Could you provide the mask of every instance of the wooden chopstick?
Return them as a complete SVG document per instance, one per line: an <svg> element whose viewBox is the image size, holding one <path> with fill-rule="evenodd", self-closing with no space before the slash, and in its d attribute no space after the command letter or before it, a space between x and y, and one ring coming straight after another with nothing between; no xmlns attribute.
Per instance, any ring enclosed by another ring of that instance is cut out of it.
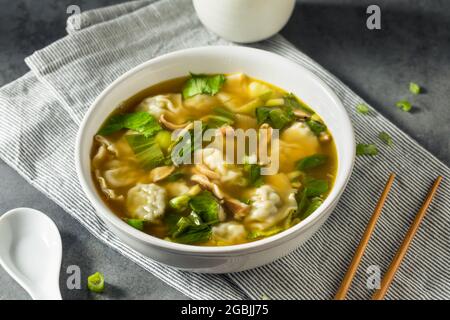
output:
<svg viewBox="0 0 450 320"><path fill-rule="evenodd" d="M395 174L392 172L374 211L361 240L353 258L346 274L345 275L341 285L336 294L334 300L344 300L350 287L364 253L382 210L386 200L395 178Z"/></svg>
<svg viewBox="0 0 450 320"><path fill-rule="evenodd" d="M442 176L439 176L436 180L431 188L425 201L416 216L409 230L404 239L402 244L397 252L382 281L380 287L372 296L372 300L379 300L383 299L388 290L403 259L424 217L428 208L431 203L442 180Z"/></svg>

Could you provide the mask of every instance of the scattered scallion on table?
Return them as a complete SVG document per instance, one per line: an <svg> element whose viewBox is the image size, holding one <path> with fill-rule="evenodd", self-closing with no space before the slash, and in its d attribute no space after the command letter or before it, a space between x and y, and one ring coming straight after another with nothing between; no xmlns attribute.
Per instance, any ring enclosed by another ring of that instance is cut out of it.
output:
<svg viewBox="0 0 450 320"><path fill-rule="evenodd" d="M381 140L386 144L389 146L393 146L394 143L392 138L388 133L384 132L380 132L378 136L380 140Z"/></svg>
<svg viewBox="0 0 450 320"><path fill-rule="evenodd" d="M369 108L366 104L362 103L361 103L356 106L356 110L358 113L366 115L370 113L370 109Z"/></svg>
<svg viewBox="0 0 450 320"><path fill-rule="evenodd" d="M104 290L105 285L103 273L97 272L88 277L88 289L93 292L98 293L102 293Z"/></svg>
<svg viewBox="0 0 450 320"><path fill-rule="evenodd" d="M356 148L356 155L359 156L374 156L378 154L378 150L375 144L358 144Z"/></svg>
<svg viewBox="0 0 450 320"><path fill-rule="evenodd" d="M412 106L410 102L406 100L402 100L398 102L397 101L396 106L405 112L410 112L412 108Z"/></svg>
<svg viewBox="0 0 450 320"><path fill-rule="evenodd" d="M409 91L415 95L417 95L421 93L421 88L417 83L411 82L410 81L409 87Z"/></svg>

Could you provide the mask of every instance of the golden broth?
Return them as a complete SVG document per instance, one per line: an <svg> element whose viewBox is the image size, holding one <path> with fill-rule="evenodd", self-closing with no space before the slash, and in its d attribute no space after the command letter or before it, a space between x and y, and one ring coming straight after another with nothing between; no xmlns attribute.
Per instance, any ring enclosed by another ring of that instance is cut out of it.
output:
<svg viewBox="0 0 450 320"><path fill-rule="evenodd" d="M246 215L238 215L233 211L228 210L227 202L222 199L218 199L222 217L218 223L204 226L211 233L201 241L189 243L199 245L229 245L252 241L274 234L292 226L304 218L292 211L294 204L299 211L302 201L302 195L306 193L307 185L313 179L327 182L328 188L319 195L305 197L306 205L302 210L307 212L315 201L323 201L329 193L334 182L337 166L336 148L330 133L326 130L318 135L313 133L310 125L306 123L304 118L295 116L289 124L280 131L279 174L259 177L258 185L248 184L249 179L243 165L217 165L216 169L207 167L216 174L232 173L238 175L236 179L224 182L224 175L213 181L228 198L239 201L239 205L246 206ZM182 178L175 181L168 179L154 182L149 169L144 169L136 160L134 152L126 142L131 130L122 129L105 136L96 136L92 149L92 177L103 200L114 213L125 219L136 219L137 214L130 212L130 190L140 184L145 185L154 184L164 189L165 212L157 218L143 223L143 232L171 241L177 241L173 236L173 223L168 222L172 216L177 218L189 216L191 209L181 212L177 212L167 204L169 200L186 194L189 189L198 184L190 179L198 172L196 165L181 165L175 172L182 174ZM163 82L142 91L120 104L112 115L120 115L134 112L141 109L147 99L154 101L155 109L162 108L162 113L167 120L177 126L199 119L206 121L215 114L217 106L233 113L233 129L257 129L261 127L256 120L253 103L257 102L258 108L281 101L286 101L288 93L277 87L241 74L230 74L216 95L199 94L184 100L179 95L190 77L182 77ZM297 170L299 160L316 155L326 155L327 162L316 167L304 170ZM201 152L204 157L209 142L203 142ZM276 215L286 208L291 211L281 218ZM322 120L316 115L308 115L308 119ZM300 106L306 106L301 100L296 100ZM137 195L139 202L143 196ZM258 96L264 89L266 92ZM311 186L309 193L313 194ZM148 192L148 199L152 198Z"/></svg>

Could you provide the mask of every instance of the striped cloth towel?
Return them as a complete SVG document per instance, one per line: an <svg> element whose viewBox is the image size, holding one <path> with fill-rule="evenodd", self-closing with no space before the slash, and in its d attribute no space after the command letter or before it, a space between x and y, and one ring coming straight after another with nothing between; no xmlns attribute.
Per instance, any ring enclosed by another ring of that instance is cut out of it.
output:
<svg viewBox="0 0 450 320"><path fill-rule="evenodd" d="M342 101L352 119L358 142L376 142L379 131L386 131L395 141L395 147L380 146L380 154L375 157L359 157L357 161L353 176L337 208L322 228L304 245L291 254L270 264L253 270L227 275L208 275L183 272L159 264L141 255L119 241L96 215L78 183L74 167L74 141L81 119L97 95L111 82L126 71L153 57L182 48L229 43L208 32L200 23L189 0L162 0L158 1L136 1L83 13L68 20L68 36L35 53L25 60L31 71L14 82L0 89L0 157L34 186L63 208L98 238L164 281L194 299L258 299L264 295L274 299L329 299L336 292L390 171L396 172L398 177L353 285L349 298L362 299L370 297L372 292L367 286L368 267L374 265L386 270L429 187L439 173L450 178L450 170L371 107L372 116L361 116L355 112L355 105L365 102L344 84L279 35L254 46L282 55L311 70L331 87ZM450 299L449 255L450 216L450 183L445 180L398 273L387 299Z"/></svg>

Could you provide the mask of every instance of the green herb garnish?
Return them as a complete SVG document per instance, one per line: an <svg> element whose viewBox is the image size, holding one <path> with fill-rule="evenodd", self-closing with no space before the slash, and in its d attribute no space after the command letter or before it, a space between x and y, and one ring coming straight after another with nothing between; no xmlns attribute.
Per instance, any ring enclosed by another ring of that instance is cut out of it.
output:
<svg viewBox="0 0 450 320"><path fill-rule="evenodd" d="M366 104L361 103L356 106L356 109L358 113L366 115L370 113L370 109L369 108Z"/></svg>
<svg viewBox="0 0 450 320"><path fill-rule="evenodd" d="M246 174L248 182L248 185L255 187L259 187L263 184L263 180L261 174L261 167L257 164L244 164L244 171Z"/></svg>
<svg viewBox="0 0 450 320"><path fill-rule="evenodd" d="M233 113L227 109L223 107L215 107L213 111L214 114L209 116L208 117L207 123L209 127L213 128L217 128L226 125L230 125L234 124L235 120L235 117Z"/></svg>
<svg viewBox="0 0 450 320"><path fill-rule="evenodd" d="M410 81L409 88L410 92L416 95L420 94L421 90L421 88L417 83L411 82Z"/></svg>
<svg viewBox="0 0 450 320"><path fill-rule="evenodd" d="M314 197L310 202L307 208L306 209L299 218L302 220L303 220L306 218L319 208L323 203L323 199L319 197Z"/></svg>
<svg viewBox="0 0 450 320"><path fill-rule="evenodd" d="M134 228L138 230L143 231L144 229L144 223L145 221L141 219L134 219L124 218L125 222Z"/></svg>
<svg viewBox="0 0 450 320"><path fill-rule="evenodd" d="M166 178L165 180L169 182L174 182L179 180L183 178L186 175L182 172L175 172L173 173Z"/></svg>
<svg viewBox="0 0 450 320"><path fill-rule="evenodd" d="M276 234L286 229L279 227L274 227L267 230L255 231L248 232L247 239L252 240L260 238L268 237Z"/></svg>
<svg viewBox="0 0 450 320"><path fill-rule="evenodd" d="M219 214L220 206L215 197L208 191L204 191L193 197L189 200L189 205L192 210L199 215L204 222L208 223L219 222Z"/></svg>
<svg viewBox="0 0 450 320"><path fill-rule="evenodd" d="M284 101L284 105L293 109L301 109L307 113L309 114L313 114L315 112L312 110L306 105L299 100L293 93L289 93L283 97Z"/></svg>
<svg viewBox="0 0 450 320"><path fill-rule="evenodd" d="M410 112L412 108L412 106L410 102L405 100L403 100L396 103L396 106L405 112Z"/></svg>
<svg viewBox="0 0 450 320"><path fill-rule="evenodd" d="M105 136L110 135L114 133L123 129L129 129L135 131L148 137L156 133L162 129L157 120L153 116L146 112L134 112L136 113L121 114L115 115L109 118L99 131L98 134Z"/></svg>
<svg viewBox="0 0 450 320"><path fill-rule="evenodd" d="M328 181L319 179L313 179L309 178L311 179L307 179L305 186L305 192L307 197L314 197L319 196L324 194L328 191L329 187Z"/></svg>
<svg viewBox="0 0 450 320"><path fill-rule="evenodd" d="M171 132L166 130L161 130L163 131L159 131L155 136L155 141L164 152L165 153L167 153L172 143L172 134Z"/></svg>
<svg viewBox="0 0 450 320"><path fill-rule="evenodd" d="M328 161L328 156L320 154L316 154L302 159L297 162L297 168L302 171L314 168L320 166L324 164Z"/></svg>
<svg viewBox="0 0 450 320"><path fill-rule="evenodd" d="M378 154L378 150L375 144L357 144L356 151L356 155L359 156L374 156Z"/></svg>
<svg viewBox="0 0 450 320"><path fill-rule="evenodd" d="M320 135L320 133L324 132L327 130L327 126L323 123L315 120L309 119L306 122L306 123L314 134L318 136Z"/></svg>
<svg viewBox="0 0 450 320"><path fill-rule="evenodd" d="M155 141L154 137L148 137L141 135L135 134L137 135L127 135L126 138L127 141L134 153L141 167L148 170L168 163L168 158L164 154L159 145Z"/></svg>
<svg viewBox="0 0 450 320"><path fill-rule="evenodd" d="M208 118L207 123L210 128L219 128L225 125L232 125L234 122L235 121L229 118L217 115L210 115Z"/></svg>
<svg viewBox="0 0 450 320"><path fill-rule="evenodd" d="M393 146L393 140L389 134L385 132L380 132L378 136L380 140L381 140L389 146Z"/></svg>
<svg viewBox="0 0 450 320"><path fill-rule="evenodd" d="M298 205L297 207L297 211L295 215L297 216L301 215L301 214L307 206L309 202L308 199L305 188L303 188L303 190L297 194L297 201Z"/></svg>
<svg viewBox="0 0 450 320"><path fill-rule="evenodd" d="M186 231L182 233L176 237L173 238L173 240L180 243L189 244L200 243L208 241L211 237L212 233L211 227L205 224L200 224L202 225L195 226L191 226L185 230Z"/></svg>
<svg viewBox="0 0 450 320"><path fill-rule="evenodd" d="M169 233L173 241L186 244L191 244L204 242L210 239L212 232L210 224L204 223L200 216L196 212L192 212L187 216L181 216L177 214L169 214L165 217L165 221L169 227Z"/></svg>
<svg viewBox="0 0 450 320"><path fill-rule="evenodd" d="M258 107L255 111L256 117L259 124L268 123L272 127L276 129L282 129L294 120L294 116L290 108L274 107Z"/></svg>
<svg viewBox="0 0 450 320"><path fill-rule="evenodd" d="M191 199L190 196L186 195L182 195L174 198L169 201L169 205L174 209L179 212L183 212L184 211L188 208L190 199Z"/></svg>
<svg viewBox="0 0 450 320"><path fill-rule="evenodd" d="M235 117L235 115L229 110L224 107L217 107L213 109L214 114L227 118L234 121Z"/></svg>
<svg viewBox="0 0 450 320"><path fill-rule="evenodd" d="M196 95L202 94L213 95L217 94L220 90L222 86L225 81L225 77L223 74L213 75L195 74L191 74L191 78L187 80L183 87L182 92L183 98L187 99Z"/></svg>
<svg viewBox="0 0 450 320"><path fill-rule="evenodd" d="M105 285L103 273L97 272L92 275L88 277L88 289L93 292L98 293L102 293L104 290Z"/></svg>
<svg viewBox="0 0 450 320"><path fill-rule="evenodd" d="M271 126L276 129L281 129L283 128L293 120L293 115L288 112L284 110L280 109L275 109L271 111L270 111L269 115Z"/></svg>

